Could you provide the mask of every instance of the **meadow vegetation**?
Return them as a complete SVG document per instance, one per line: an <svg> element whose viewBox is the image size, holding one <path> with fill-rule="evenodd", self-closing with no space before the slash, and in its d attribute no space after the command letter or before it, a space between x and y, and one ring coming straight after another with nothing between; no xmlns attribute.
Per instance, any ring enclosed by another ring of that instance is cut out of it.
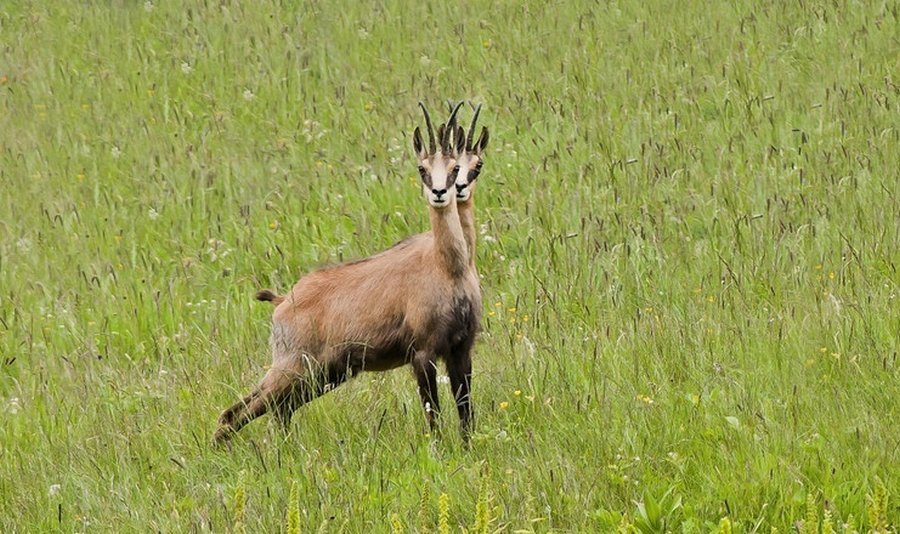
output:
<svg viewBox="0 0 900 534"><path fill-rule="evenodd" d="M900 273L900 7L896 1L802 1L535 3L506 2L444 3L386 0L368 5L318 1L11 2L0 4L0 531L457 531L786 532L887 532L900 523ZM271 307L252 299L259 287L286 290L300 275L319 266L372 254L429 225L409 139L421 99L437 110L447 98L484 102L481 120L492 132L477 195L485 324L474 355L475 432L469 449L461 443L447 385L442 387L442 433L428 436L410 370L364 375L299 410L287 436L265 418L245 428L228 451L209 446L217 415L264 374Z"/></svg>

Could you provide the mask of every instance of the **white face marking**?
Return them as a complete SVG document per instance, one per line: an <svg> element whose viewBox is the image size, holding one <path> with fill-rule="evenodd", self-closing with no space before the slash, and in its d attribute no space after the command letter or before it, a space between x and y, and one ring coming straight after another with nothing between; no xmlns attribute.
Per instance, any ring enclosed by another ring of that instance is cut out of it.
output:
<svg viewBox="0 0 900 534"><path fill-rule="evenodd" d="M474 183L468 184L468 176L470 171L477 163L478 157L473 154L460 154L457 159L457 164L460 168L456 178L456 197L458 202L464 202L469 200L475 185Z"/></svg>
<svg viewBox="0 0 900 534"><path fill-rule="evenodd" d="M424 165L430 176L431 186L428 185L423 182L423 191L430 205L436 208L444 208L450 204L451 197L454 193L454 185L450 179L450 173L455 165L455 161L451 158L439 154L431 158L430 165Z"/></svg>

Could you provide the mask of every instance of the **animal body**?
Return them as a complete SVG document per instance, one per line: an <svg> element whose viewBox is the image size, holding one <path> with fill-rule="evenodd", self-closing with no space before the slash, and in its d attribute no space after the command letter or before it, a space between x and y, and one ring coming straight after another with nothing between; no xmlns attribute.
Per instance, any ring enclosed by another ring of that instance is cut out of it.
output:
<svg viewBox="0 0 900 534"><path fill-rule="evenodd" d="M270 411L286 426L297 407L336 387L361 371L383 371L410 364L414 371L427 422L433 428L439 407L436 375L438 359L444 360L460 419L461 433L467 438L472 418L470 397L471 377L471 351L480 320L480 289L459 215L454 187L459 169L454 158L464 150L465 138L456 134L456 106L447 122L438 128L439 147L427 112L423 106L430 144L426 147L418 127L414 131L413 140L424 195L427 199L431 232L417 234L380 253L364 259L314 271L300 279L288 293L279 296L269 291L259 291L257 298L275 303L271 336L272 364L260 384L248 395L221 413L214 441L221 443L254 419Z"/></svg>

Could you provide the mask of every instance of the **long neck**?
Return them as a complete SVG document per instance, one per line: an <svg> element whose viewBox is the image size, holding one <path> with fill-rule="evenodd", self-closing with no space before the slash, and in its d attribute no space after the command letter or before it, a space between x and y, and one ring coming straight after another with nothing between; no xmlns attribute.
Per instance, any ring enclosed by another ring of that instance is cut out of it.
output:
<svg viewBox="0 0 900 534"><path fill-rule="evenodd" d="M467 247L468 255L468 262L471 267L475 266L476 246L475 213L474 196L473 194L466 202L458 203L458 208L459 220Z"/></svg>
<svg viewBox="0 0 900 534"><path fill-rule="evenodd" d="M459 277L463 275L468 265L469 259L467 245L460 222L457 205L451 194L451 204L443 209L429 208L432 231L435 239L435 253L442 267L452 277Z"/></svg>

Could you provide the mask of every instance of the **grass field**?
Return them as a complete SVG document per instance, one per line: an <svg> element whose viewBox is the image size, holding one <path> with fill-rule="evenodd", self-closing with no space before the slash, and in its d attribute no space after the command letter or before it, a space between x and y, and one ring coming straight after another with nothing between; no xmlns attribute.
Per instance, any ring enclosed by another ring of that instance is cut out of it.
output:
<svg viewBox="0 0 900 534"><path fill-rule="evenodd" d="M850 516L861 533L900 524L900 6L896 1L623 2L520 6L517 2L443 3L388 0L366 7L333 2L40 2L11 1L0 7L0 531L324 531L438 531L441 517L453 531L664 532L754 532L843 529ZM251 298L261 286L283 290L316 266L372 254L429 225L410 142L419 99L438 109L447 98L480 100L492 136L478 190L479 262L485 298L484 331L476 348L474 388L477 429L469 449L461 445L454 410L445 410L440 438L428 437L410 370L364 375L298 411L288 436L264 418L242 430L230 452L209 447L218 413L257 383L270 359L267 344L271 307Z"/></svg>

